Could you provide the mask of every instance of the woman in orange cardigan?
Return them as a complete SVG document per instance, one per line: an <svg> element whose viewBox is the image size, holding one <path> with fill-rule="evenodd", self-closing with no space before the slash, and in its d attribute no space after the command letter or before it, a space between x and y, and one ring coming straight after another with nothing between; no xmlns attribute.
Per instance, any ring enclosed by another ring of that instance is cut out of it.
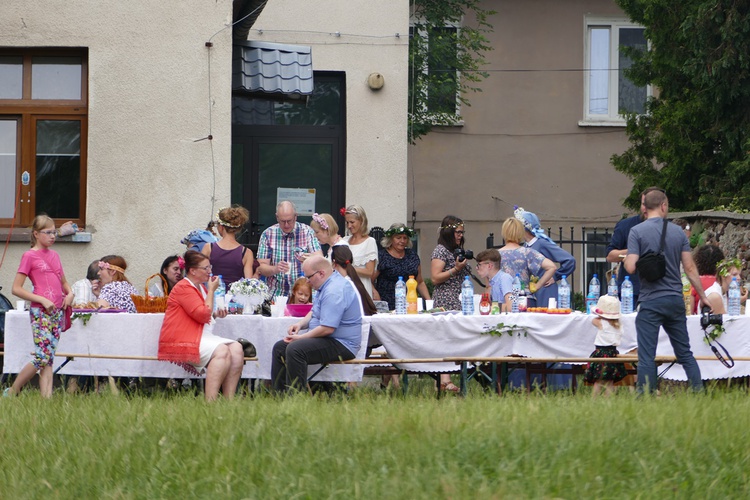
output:
<svg viewBox="0 0 750 500"><path fill-rule="evenodd" d="M243 367L243 347L238 342L217 336L212 333L216 318L226 317L226 309L219 309L213 313L214 293L218 286L218 278L210 276L211 266L207 257L195 251L188 251L184 256L186 277L176 284L169 296L165 315L160 334L158 359L177 363L189 371L199 374L206 373L205 390L205 401L212 401L216 399L220 389L227 400L234 397Z"/></svg>

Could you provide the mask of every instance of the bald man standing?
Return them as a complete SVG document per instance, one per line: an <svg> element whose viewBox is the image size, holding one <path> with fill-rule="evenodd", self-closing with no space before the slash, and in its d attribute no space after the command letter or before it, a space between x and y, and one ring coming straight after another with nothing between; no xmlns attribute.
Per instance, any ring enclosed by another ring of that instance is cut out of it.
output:
<svg viewBox="0 0 750 500"><path fill-rule="evenodd" d="M302 276L301 263L311 255L322 255L321 248L312 228L308 225L297 222L297 211L295 205L289 201L282 201L277 205L276 212L277 223L263 231L259 241L257 256L260 274L265 277L271 294L275 296L283 295L288 296L295 281Z"/></svg>

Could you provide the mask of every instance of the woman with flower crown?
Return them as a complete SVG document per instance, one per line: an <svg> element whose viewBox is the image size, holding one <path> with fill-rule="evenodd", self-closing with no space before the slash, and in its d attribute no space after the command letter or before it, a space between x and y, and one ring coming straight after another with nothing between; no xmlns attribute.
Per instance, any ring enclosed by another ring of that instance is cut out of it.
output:
<svg viewBox="0 0 750 500"><path fill-rule="evenodd" d="M227 289L236 281L243 277L251 279L254 275L254 255L250 250L236 240L236 235L249 220L249 213L247 209L238 205L220 209L216 216L216 227L221 238L218 242L205 245L201 251L202 254L208 257L212 266L214 275L221 275Z"/></svg>
<svg viewBox="0 0 750 500"><path fill-rule="evenodd" d="M314 212L310 226L313 230L316 237L321 246L328 244L329 248L325 257L332 262L332 250L334 246L341 245L349 245L338 233L339 228L337 223L331 215L326 213L320 214Z"/></svg>
<svg viewBox="0 0 750 500"><path fill-rule="evenodd" d="M395 310L395 286L400 275L406 281L410 275L414 276L417 282L417 291L422 298L429 300L430 296L429 291L422 277L420 257L412 249L412 239L415 235L414 231L402 223L394 223L385 231L385 235L381 240L381 247L377 268L373 276L375 287L380 296L381 300L386 301L390 310Z"/></svg>
<svg viewBox="0 0 750 500"><path fill-rule="evenodd" d="M739 258L726 258L717 264L716 281L704 291L709 303L701 305L710 305L714 314L726 314L728 310L728 289L733 279L737 279L740 284L742 279L741 275L742 263ZM748 297L748 291L745 287L740 287L741 295L741 303L745 303Z"/></svg>

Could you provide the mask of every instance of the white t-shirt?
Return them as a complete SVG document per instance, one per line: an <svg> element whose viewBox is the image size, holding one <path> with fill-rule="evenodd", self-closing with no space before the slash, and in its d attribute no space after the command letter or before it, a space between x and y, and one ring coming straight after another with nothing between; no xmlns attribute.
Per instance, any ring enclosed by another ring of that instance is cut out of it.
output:
<svg viewBox="0 0 750 500"><path fill-rule="evenodd" d="M712 294L717 294L721 297L724 306L724 310L727 311L728 307L727 297L724 293L719 282L714 282L709 288L705 290L705 294L707 298Z"/></svg>
<svg viewBox="0 0 750 500"><path fill-rule="evenodd" d="M622 325L617 329L611 322L603 318L600 318L602 326L602 328L598 329L595 341L595 346L618 346L620 345L623 332Z"/></svg>

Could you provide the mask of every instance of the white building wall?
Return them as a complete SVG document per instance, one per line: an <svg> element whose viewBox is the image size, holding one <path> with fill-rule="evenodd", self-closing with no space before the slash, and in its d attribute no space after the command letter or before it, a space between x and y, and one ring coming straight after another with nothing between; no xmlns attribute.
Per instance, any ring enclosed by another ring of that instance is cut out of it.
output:
<svg viewBox="0 0 750 500"><path fill-rule="evenodd" d="M379 225L387 228L393 222L407 220L407 152L408 34L408 3L400 0L331 0L324 2L312 2L308 0L270 0L248 35L250 40L306 45L312 46L313 70L344 71L346 75L347 146L346 161L346 204L357 203L365 208L371 226ZM379 91L370 90L366 81L373 71L384 75L385 86Z"/></svg>
<svg viewBox="0 0 750 500"><path fill-rule="evenodd" d="M89 47L88 177L86 230L92 232L92 243L57 243L53 248L59 252L69 282L82 277L91 261L107 254L121 254L129 263L127 275L137 287L142 288L146 277L156 272L165 256L185 251L179 240L190 231L209 222L213 207L228 205L230 196L231 94L231 28L220 31L231 23L232 0L163 2L145 0L106 2L88 0L3 0L0 12L0 47ZM0 273L0 284L8 297L22 252L30 247L25 243L11 243ZM209 80L209 51L204 44L212 37ZM210 129L214 140L194 142L208 135ZM212 200L214 189L214 167L216 204ZM209 121L209 101L213 118Z"/></svg>

